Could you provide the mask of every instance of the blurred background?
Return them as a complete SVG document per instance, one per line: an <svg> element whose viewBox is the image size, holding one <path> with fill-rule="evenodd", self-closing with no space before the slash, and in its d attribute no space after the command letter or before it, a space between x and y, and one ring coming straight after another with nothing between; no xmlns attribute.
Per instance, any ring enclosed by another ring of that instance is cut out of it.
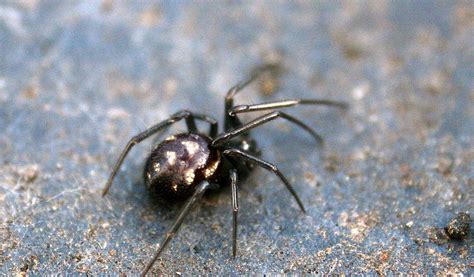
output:
<svg viewBox="0 0 474 277"><path fill-rule="evenodd" d="M453 240L444 230L459 213L473 213L474 160L474 90L473 49L474 5L472 1L293 1L72 1L2 0L0 10L0 274L107 273L139 274L152 255L162 235L177 215L179 205L167 205L150 197L142 183L142 167L154 139L132 150L106 199L99 194L121 149L132 136L183 108L210 114L222 120L225 91L260 65L270 63L280 66L280 74L259 81L238 96L238 104L297 98L324 98L347 101L351 108L345 112L325 107L305 107L284 109L315 128L326 140L326 145L319 148L305 132L282 121L269 124L253 133L263 151L264 158L280 166L301 196L308 213L302 214L278 179L261 169L239 185L241 202L238 258L231 259L231 210L229 189L205 197L187 218L178 236L155 265L152 272L168 274L335 273L455 273L474 274L472 234ZM170 132L184 130L180 124Z"/></svg>

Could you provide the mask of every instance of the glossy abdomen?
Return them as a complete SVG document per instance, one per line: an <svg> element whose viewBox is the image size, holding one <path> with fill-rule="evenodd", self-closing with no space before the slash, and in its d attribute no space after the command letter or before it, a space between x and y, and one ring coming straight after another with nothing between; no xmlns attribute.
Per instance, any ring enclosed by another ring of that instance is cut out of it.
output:
<svg viewBox="0 0 474 277"><path fill-rule="evenodd" d="M205 180L212 182L219 174L221 163L221 157L218 151L210 147L210 138L204 135L187 133L170 136L156 147L150 155L146 163L144 174L145 182L149 189L157 193L166 199L181 199L189 197L200 183Z"/></svg>

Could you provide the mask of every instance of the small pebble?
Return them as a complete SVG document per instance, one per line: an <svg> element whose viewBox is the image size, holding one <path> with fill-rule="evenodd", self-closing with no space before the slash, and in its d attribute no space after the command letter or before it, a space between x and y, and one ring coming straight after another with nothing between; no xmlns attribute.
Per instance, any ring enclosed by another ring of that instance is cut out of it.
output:
<svg viewBox="0 0 474 277"><path fill-rule="evenodd" d="M446 232L448 236L452 239L457 239L459 240L465 238L469 232L471 220L470 215L466 213L460 212L456 217L452 218L445 229Z"/></svg>

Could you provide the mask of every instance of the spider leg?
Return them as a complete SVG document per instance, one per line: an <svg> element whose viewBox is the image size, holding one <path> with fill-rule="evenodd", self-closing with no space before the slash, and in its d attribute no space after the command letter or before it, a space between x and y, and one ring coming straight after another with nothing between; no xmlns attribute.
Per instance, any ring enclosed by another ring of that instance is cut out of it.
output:
<svg viewBox="0 0 474 277"><path fill-rule="evenodd" d="M196 119L206 122L210 124L209 135L211 137L213 137L217 135L218 127L218 122L214 119L213 118L203 114L193 113L185 110L181 112L186 114L184 114L184 116L188 130L191 133L198 133L198 129L196 125L195 120Z"/></svg>
<svg viewBox="0 0 474 277"><path fill-rule="evenodd" d="M230 115L234 115L240 113L268 110L272 109L288 107L295 106L300 104L305 105L321 105L332 106L345 109L349 106L343 102L321 99L295 99L293 100L284 100L272 102L263 103L251 105L239 105L234 107L228 112Z"/></svg>
<svg viewBox="0 0 474 277"><path fill-rule="evenodd" d="M237 237L238 217L239 205L238 198L237 177L237 173L235 169L232 169L230 172L231 185L232 195L232 205L233 217L232 244L232 248L233 246L232 253L234 258L235 258L237 250Z"/></svg>
<svg viewBox="0 0 474 277"><path fill-rule="evenodd" d="M289 182L276 166L270 163L259 158L244 152L238 149L227 149L223 151L223 155L239 158L241 158L245 160L256 164L266 169L271 171L278 176L285 185L288 190L292 195L296 201L302 211L305 212L305 209L300 199L295 191Z"/></svg>
<svg viewBox="0 0 474 277"><path fill-rule="evenodd" d="M210 124L209 135L212 138L216 136L218 131L218 121L213 118L203 114L197 114L193 113L192 116L195 118L208 123Z"/></svg>
<svg viewBox="0 0 474 277"><path fill-rule="evenodd" d="M263 72L275 70L275 65L266 65L259 67L246 79L240 82L231 88L227 93L225 100L225 108L224 129L227 131L231 129L241 125L241 122L238 117L230 113L232 111L234 102L233 99L237 93L238 93L247 86L258 78Z"/></svg>
<svg viewBox="0 0 474 277"><path fill-rule="evenodd" d="M276 111L269 113L251 121L246 124L236 128L232 130L221 134L216 137L212 142L212 146L218 146L231 139L268 122L280 117L288 120L291 122L296 124L308 132L321 144L323 143L322 137L309 127L305 124L299 120L283 112L279 111Z"/></svg>
<svg viewBox="0 0 474 277"><path fill-rule="evenodd" d="M188 111L184 110L176 113L168 119L157 124L131 138L125 147L122 151L119 158L114 166L112 171L104 188L102 194L103 197L107 194L120 167L129 152L133 146L141 142L147 138L180 120L184 118L186 121L188 128L190 132L197 131L196 125L194 121L194 118L205 121L211 124L211 133L217 133L217 122L214 120L206 116L198 114L194 114Z"/></svg>
<svg viewBox="0 0 474 277"><path fill-rule="evenodd" d="M218 131L218 121L213 118L204 114L200 114L194 113L189 112L189 115L186 115L186 124L189 132L192 133L196 133L198 132L194 119L197 119L206 122L210 124L210 129L209 127L208 135L212 138L216 136ZM160 141L160 137L159 136L154 140L154 144L156 144Z"/></svg>
<svg viewBox="0 0 474 277"><path fill-rule="evenodd" d="M169 229L166 234L159 246L157 251L140 276L145 276L151 268L158 258L164 249L168 244L177 232L182 224L184 219L189 213L192 206L203 196L205 192L210 186L210 185L207 181L203 181L197 188L193 195L191 197L185 204L174 223Z"/></svg>

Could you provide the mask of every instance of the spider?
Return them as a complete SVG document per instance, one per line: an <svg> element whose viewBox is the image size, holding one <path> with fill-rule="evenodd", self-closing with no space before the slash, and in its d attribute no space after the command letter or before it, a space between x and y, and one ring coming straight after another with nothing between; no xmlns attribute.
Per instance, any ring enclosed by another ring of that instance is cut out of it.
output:
<svg viewBox="0 0 474 277"><path fill-rule="evenodd" d="M298 119L280 111L273 111L243 124L236 114L270 110L299 105L325 105L347 109L347 103L320 99L305 99L285 100L249 105L240 105L234 106L234 96L244 88L257 79L262 72L272 69L268 66L264 66L253 72L250 77L231 88L226 95L225 100L224 132L218 134L218 122L209 116L184 110L176 113L169 118L155 125L131 138L123 150L114 166L103 191L102 196L107 194L120 167L132 147L153 135L169 127L180 120L184 120L189 132L170 136L156 146L151 152L147 159L143 174L146 186L162 198L170 200L187 200L177 218L164 237L155 254L142 273L142 277L146 275L167 245L175 235L192 207L204 194L209 189L217 189L225 185L230 185L231 189L232 217L232 256L236 257L237 247L237 233L239 204L238 199L238 175L245 179L256 165L273 172L287 188L303 213L306 212L303 204L288 180L275 165L260 158L260 151L255 140L250 137L249 131L264 124L279 118L283 118L307 131L319 144L323 143L323 139L313 130ZM195 120L203 121L210 125L208 134L198 131Z"/></svg>

